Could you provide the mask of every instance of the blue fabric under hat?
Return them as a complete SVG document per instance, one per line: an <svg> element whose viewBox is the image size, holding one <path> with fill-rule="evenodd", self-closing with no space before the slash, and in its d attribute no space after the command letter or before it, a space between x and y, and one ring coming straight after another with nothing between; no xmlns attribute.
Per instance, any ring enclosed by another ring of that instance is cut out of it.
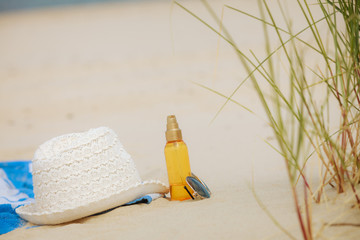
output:
<svg viewBox="0 0 360 240"><path fill-rule="evenodd" d="M30 203L34 201L33 196L33 189L31 169L31 161L18 161L16 162L0 162L0 234L4 234L24 225L26 221L22 219L16 214L15 209L19 206Z"/></svg>

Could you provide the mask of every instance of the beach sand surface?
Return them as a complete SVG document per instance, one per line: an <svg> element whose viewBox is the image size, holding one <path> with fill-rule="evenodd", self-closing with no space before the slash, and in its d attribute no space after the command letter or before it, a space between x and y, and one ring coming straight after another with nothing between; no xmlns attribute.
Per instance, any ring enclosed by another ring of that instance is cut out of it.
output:
<svg viewBox="0 0 360 240"><path fill-rule="evenodd" d="M269 211L279 224L297 239L302 239L284 161L265 141L274 143L274 139L259 101L250 83L244 84L234 96L237 101L253 111L253 114L230 101L214 121L215 115L225 101L222 97L195 84L203 84L228 96L247 75L232 48L201 22L168 1L149 1L151 2L93 4L4 13L0 15L0 161L31 159L35 150L40 144L53 137L72 132L80 132L99 126L108 126L118 134L121 142L132 156L144 180L155 177L167 182L166 165L164 155L166 119L167 115L175 114L189 149L191 169L208 184L213 193L212 198L201 201L170 201L166 198L156 200L149 205L142 204L118 208L106 213L55 226L34 226L28 223L25 227L3 235L0 239L187 239L290 239L265 212ZM353 227L329 227L325 225L336 217L343 222L360 222L358 212L351 210L350 206L330 201L326 204L313 206L315 232L318 239L358 239L360 229ZM225 8L224 20L238 45L248 53L250 49L261 55L264 49L262 26L256 21ZM220 15L225 3L254 14L258 14L257 1L242 0L238 1L210 1L216 12ZM182 4L214 26L215 22L202 4L197 1L181 1ZM279 77L286 80L286 73L280 72ZM343 194L341 198L351 198L350 194ZM291 15L296 19L298 14L295 10ZM289 2L290 9L297 3ZM300 26L304 21L293 21Z"/></svg>

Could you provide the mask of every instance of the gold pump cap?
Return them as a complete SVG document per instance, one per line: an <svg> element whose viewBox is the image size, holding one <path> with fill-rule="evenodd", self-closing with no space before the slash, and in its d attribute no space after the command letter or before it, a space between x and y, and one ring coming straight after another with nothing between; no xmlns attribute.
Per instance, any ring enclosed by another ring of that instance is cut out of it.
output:
<svg viewBox="0 0 360 240"><path fill-rule="evenodd" d="M167 125L166 138L167 142L171 141L182 140L182 136L181 129L179 129L178 123L176 119L175 115L169 115L167 118Z"/></svg>

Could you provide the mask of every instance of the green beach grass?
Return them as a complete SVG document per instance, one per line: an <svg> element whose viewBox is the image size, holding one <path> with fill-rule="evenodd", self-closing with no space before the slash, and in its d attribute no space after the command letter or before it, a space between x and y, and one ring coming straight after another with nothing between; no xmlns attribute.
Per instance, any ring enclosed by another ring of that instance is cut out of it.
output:
<svg viewBox="0 0 360 240"><path fill-rule="evenodd" d="M232 102L251 112L251 110L232 98L246 82L251 82L267 116L267 121L277 142L268 144L284 158L291 187L297 216L303 239L314 239L316 235L313 230L311 206L312 202L321 203L328 186L335 188L339 194L345 191L352 192L354 206L360 207L360 193L357 191L360 179L360 158L359 154L360 134L359 118L360 108L360 57L359 42L360 20L360 0L318 1L314 2L295 0L305 23L301 30L294 31L292 20L283 2L278 1L282 22L274 15L266 0L258 0L259 17L229 5L222 6L227 11L233 11L259 21L263 27L262 31L265 39L265 58L261 59L251 50L249 55L237 45L221 19L206 0L201 1L218 25L213 27L179 2L174 3L199 21L216 34L233 48L247 73L230 95L223 94L212 88L198 83L196 84L224 98L224 103L218 111L214 120L228 103ZM316 157L320 163L318 182L313 186L310 182L307 172L309 159ZM287 71L287 81L280 82L276 56L282 58L282 71ZM296 238L278 224L254 193L255 198L263 209L290 238ZM318 57L318 64L308 62L305 54L310 52ZM321 12L321 18L315 18L314 10ZM302 33L308 33L310 38L302 39ZM304 191L300 198L299 190ZM276 36L276 41L269 36Z"/></svg>

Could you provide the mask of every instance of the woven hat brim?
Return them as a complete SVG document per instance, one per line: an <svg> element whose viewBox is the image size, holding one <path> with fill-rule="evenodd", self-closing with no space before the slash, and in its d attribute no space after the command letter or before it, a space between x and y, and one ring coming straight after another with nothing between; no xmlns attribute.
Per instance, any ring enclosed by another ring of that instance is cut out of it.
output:
<svg viewBox="0 0 360 240"><path fill-rule="evenodd" d="M28 205L22 206L16 209L17 214L22 218L32 223L40 225L51 224L58 224L68 222L108 210L122 205L136 199L148 194L153 193L166 193L169 191L167 186L163 183L157 180L149 180L135 185L126 189L113 194L107 197L75 208L69 209L65 209L61 211L45 212L36 212L36 202Z"/></svg>

